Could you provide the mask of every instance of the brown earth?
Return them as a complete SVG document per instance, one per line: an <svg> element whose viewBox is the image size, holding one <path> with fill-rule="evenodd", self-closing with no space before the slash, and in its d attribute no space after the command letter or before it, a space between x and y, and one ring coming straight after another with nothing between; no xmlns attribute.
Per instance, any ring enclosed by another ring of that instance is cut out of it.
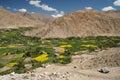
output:
<svg viewBox="0 0 120 80"><path fill-rule="evenodd" d="M52 22L48 23L47 25L43 27L38 29L35 29L32 31L24 33L29 36L35 36L45 38L63 38L70 37L87 36L120 36L120 18L112 17L114 16L107 15L107 13L95 11L96 10L80 10L78 11L69 13L65 15L64 16L57 19Z"/></svg>
<svg viewBox="0 0 120 80"><path fill-rule="evenodd" d="M108 67L116 67L120 66L120 48L110 48L108 49L96 52L93 52L89 54L83 54L79 56L79 55L73 57L74 62L72 63L78 63L73 65L75 65L82 69L91 69L95 68Z"/></svg>

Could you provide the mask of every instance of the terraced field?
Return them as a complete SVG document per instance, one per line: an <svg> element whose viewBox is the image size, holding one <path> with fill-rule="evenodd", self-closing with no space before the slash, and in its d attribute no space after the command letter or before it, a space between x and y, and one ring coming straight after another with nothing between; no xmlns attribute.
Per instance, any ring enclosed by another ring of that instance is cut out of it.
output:
<svg viewBox="0 0 120 80"><path fill-rule="evenodd" d="M21 28L17 29L4 29L0 30L0 74L5 74L15 71L13 72L20 73L25 72L32 69L39 67L43 67L43 64L48 63L52 63L67 64L71 62L71 55L75 55L75 52L80 52L80 50L82 55L82 51L88 51L90 52L100 50L107 48L114 47L120 47L120 37L109 37L105 36L89 37L72 37L64 39L60 39L56 38L52 39L40 39L42 38L24 36L24 31L26 31L31 29L33 28Z"/></svg>

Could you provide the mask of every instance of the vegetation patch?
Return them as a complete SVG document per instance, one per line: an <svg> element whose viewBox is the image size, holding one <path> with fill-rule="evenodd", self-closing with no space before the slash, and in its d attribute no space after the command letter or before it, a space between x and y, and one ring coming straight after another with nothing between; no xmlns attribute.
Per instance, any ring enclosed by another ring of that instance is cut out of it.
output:
<svg viewBox="0 0 120 80"><path fill-rule="evenodd" d="M98 49L101 50L107 48L116 47L120 47L120 37L114 36L106 37L108 36L101 36L93 37L91 36L82 38L78 37L71 37L64 39L60 39L56 38L52 39L41 39L41 38L25 36L23 35L24 31L32 29L33 28L21 28L17 29L6 29L0 30L0 68L7 66L11 67L11 69L5 72L1 73L0 74L6 74L14 71L15 72L20 73L28 71L28 68L25 67L26 64L30 64L33 66L29 69L33 69L42 66L42 64L48 63L52 63L67 64L71 62L71 55L75 52L87 50L91 52L92 51L94 51ZM33 59L31 60L25 61L27 60L25 59Z"/></svg>

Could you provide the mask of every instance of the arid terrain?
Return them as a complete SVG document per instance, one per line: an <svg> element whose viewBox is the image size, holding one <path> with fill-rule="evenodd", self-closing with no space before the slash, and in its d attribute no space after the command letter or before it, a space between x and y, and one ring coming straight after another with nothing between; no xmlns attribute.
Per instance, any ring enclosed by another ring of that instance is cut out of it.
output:
<svg viewBox="0 0 120 80"><path fill-rule="evenodd" d="M1 76L0 77L1 80L33 80L31 79L38 80L119 80L120 78L120 48L108 48L108 49L100 51L94 52L88 54L88 52L84 52L84 54L80 55L76 55L72 56L72 61L71 63L66 65L56 64L46 64L45 67L36 69L23 74L12 74L12 73L7 75ZM104 67L108 67L109 73L100 73L98 70Z"/></svg>
<svg viewBox="0 0 120 80"><path fill-rule="evenodd" d="M13 13L9 11L2 8L0 8L0 80L120 80L120 11L114 11L100 12L92 9L80 10L68 13L63 16L58 18L54 18L48 15L41 14L37 13L23 12Z"/></svg>
<svg viewBox="0 0 120 80"><path fill-rule="evenodd" d="M0 28L11 28L24 27L22 26L27 27L34 26L38 24L40 24L32 20L30 20L27 18L25 18L21 16L17 16L17 15L10 12L4 9L0 8Z"/></svg>
<svg viewBox="0 0 120 80"><path fill-rule="evenodd" d="M33 30L34 31L26 32L26 35L33 36L41 37L46 38L65 38L70 37L91 36L120 36L120 26L119 21L120 23L120 18L118 17L116 16L118 16L120 12L107 12L105 13L94 10L77 10L79 11L72 12L65 15L57 19L52 22L48 23L47 25L42 28Z"/></svg>

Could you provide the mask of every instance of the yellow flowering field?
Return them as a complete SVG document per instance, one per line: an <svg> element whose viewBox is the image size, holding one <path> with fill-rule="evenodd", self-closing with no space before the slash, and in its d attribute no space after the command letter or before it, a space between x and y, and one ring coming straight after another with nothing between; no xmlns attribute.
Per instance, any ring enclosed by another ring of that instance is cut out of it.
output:
<svg viewBox="0 0 120 80"><path fill-rule="evenodd" d="M43 54L37 57L36 57L32 59L39 62L43 62L48 60L48 54Z"/></svg>
<svg viewBox="0 0 120 80"><path fill-rule="evenodd" d="M69 44L66 42L59 42L62 44Z"/></svg>
<svg viewBox="0 0 120 80"><path fill-rule="evenodd" d="M90 47L97 48L97 46L96 45L88 44L83 44L80 46L86 47Z"/></svg>
<svg viewBox="0 0 120 80"><path fill-rule="evenodd" d="M8 48L15 48L17 47L13 45L9 45Z"/></svg>
<svg viewBox="0 0 120 80"><path fill-rule="evenodd" d="M59 58L62 59L66 57L64 55L60 55Z"/></svg>
<svg viewBox="0 0 120 80"><path fill-rule="evenodd" d="M7 64L8 67L12 67L18 64L17 62L12 62Z"/></svg>
<svg viewBox="0 0 120 80"><path fill-rule="evenodd" d="M69 44L65 45L62 45L59 47L64 48L71 48L73 46Z"/></svg>

